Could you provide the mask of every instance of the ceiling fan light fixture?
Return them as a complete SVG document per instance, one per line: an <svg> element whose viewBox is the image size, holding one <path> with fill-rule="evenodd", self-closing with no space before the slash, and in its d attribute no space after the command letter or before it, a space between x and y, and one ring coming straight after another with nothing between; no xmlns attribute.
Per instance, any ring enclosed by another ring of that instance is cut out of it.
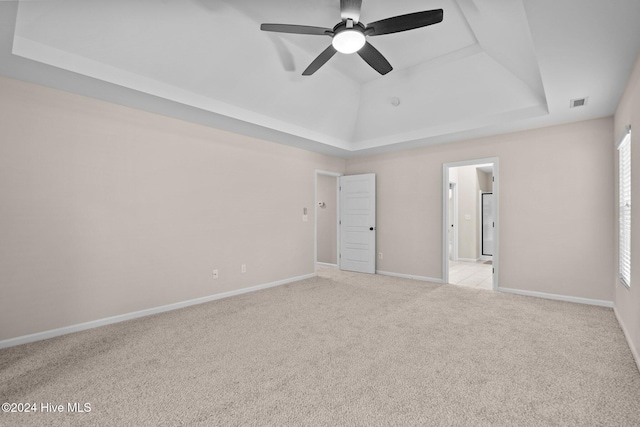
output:
<svg viewBox="0 0 640 427"><path fill-rule="evenodd" d="M332 36L332 44L319 54L303 72L303 77L312 75L338 52L346 54L357 53L365 62L381 75L385 75L394 69L387 60L376 48L366 41L366 37L397 33L424 27L438 23L443 20L443 9L437 9L400 15L380 20L364 25L360 20L360 11L363 0L340 0L341 21L332 28L302 25L262 23L260 27L262 31L268 31L284 33L328 36Z"/></svg>
<svg viewBox="0 0 640 427"><path fill-rule="evenodd" d="M337 33L333 36L332 43L333 47L340 53L349 54L354 53L361 49L366 44L365 35L361 31L353 29L347 29Z"/></svg>

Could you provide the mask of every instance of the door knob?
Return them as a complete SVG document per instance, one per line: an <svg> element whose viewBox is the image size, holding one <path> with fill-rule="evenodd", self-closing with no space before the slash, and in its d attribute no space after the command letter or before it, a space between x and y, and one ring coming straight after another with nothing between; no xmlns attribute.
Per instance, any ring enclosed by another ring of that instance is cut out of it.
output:
<svg viewBox="0 0 640 427"><path fill-rule="evenodd" d="M373 230L371 231L375 230L375 227L370 227L370 230Z"/></svg>

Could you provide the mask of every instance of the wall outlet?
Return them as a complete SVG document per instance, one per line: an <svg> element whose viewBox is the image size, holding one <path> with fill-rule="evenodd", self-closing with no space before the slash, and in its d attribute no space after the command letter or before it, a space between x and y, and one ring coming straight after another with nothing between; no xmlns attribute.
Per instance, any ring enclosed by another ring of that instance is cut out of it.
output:
<svg viewBox="0 0 640 427"><path fill-rule="evenodd" d="M213 279L218 279L219 277L219 270L215 269L214 271L213 269Z"/></svg>
<svg viewBox="0 0 640 427"><path fill-rule="evenodd" d="M241 266L241 273L246 273L247 269L246 270L246 265L244 264L242 265Z"/></svg>
<svg viewBox="0 0 640 427"><path fill-rule="evenodd" d="M381 261L383 258L383 253L381 252L379 252L378 256Z"/></svg>

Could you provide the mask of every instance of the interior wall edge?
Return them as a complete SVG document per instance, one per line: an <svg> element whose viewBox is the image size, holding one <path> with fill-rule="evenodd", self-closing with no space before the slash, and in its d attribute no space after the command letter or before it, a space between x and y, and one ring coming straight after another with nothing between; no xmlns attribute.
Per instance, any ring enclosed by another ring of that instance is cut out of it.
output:
<svg viewBox="0 0 640 427"><path fill-rule="evenodd" d="M634 344L631 336L626 327L624 322L619 314L617 309L614 304L613 309L616 318L624 335L633 357L637 367L640 372L640 354L637 349L638 347Z"/></svg>

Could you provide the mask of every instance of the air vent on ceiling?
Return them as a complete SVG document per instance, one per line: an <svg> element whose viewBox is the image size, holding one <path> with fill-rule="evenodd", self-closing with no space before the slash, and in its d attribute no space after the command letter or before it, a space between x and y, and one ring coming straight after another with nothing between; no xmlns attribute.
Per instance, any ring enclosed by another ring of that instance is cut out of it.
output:
<svg viewBox="0 0 640 427"><path fill-rule="evenodd" d="M585 106L587 103L588 97L584 97L586 98L575 99L571 100L570 103L570 108L579 107Z"/></svg>

